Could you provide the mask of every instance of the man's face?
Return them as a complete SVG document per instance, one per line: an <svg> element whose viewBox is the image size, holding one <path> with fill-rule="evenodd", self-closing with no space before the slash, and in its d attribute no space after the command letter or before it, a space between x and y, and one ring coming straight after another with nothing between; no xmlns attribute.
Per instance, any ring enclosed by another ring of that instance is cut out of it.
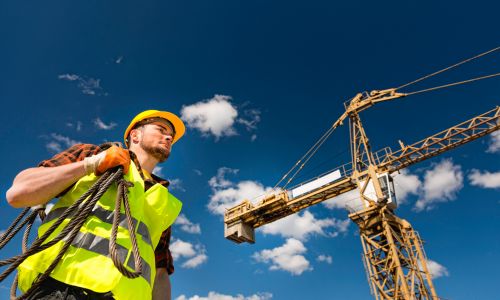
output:
<svg viewBox="0 0 500 300"><path fill-rule="evenodd" d="M167 126L167 125L160 122L156 122L148 124L142 126L141 131L141 137L139 145L149 154L159 161L160 163L164 161L169 157L171 149L173 138L173 134L172 129Z"/></svg>

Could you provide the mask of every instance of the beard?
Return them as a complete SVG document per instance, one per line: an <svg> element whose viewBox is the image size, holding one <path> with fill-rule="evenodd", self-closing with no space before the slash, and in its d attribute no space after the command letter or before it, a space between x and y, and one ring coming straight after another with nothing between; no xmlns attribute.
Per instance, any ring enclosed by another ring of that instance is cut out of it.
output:
<svg viewBox="0 0 500 300"><path fill-rule="evenodd" d="M170 155L170 151L166 148L162 146L152 146L146 145L141 139L140 144L140 145L144 151L156 159L160 163L164 162Z"/></svg>

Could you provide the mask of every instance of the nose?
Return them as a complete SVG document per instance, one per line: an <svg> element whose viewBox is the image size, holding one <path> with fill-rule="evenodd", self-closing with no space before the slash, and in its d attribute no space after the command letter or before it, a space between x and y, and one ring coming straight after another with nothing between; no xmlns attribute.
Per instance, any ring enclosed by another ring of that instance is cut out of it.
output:
<svg viewBox="0 0 500 300"><path fill-rule="evenodd" d="M173 140L173 136L171 135L167 135L166 138L167 141L172 141Z"/></svg>

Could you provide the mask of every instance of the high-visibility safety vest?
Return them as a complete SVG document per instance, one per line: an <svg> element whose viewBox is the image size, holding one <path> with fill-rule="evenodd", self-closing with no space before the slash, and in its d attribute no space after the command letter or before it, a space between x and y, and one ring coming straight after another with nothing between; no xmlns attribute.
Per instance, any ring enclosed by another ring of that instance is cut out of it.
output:
<svg viewBox="0 0 500 300"><path fill-rule="evenodd" d="M50 275L55 280L101 293L112 291L115 300L122 300L151 299L155 275L155 249L163 232L172 224L180 212L182 204L177 198L170 194L166 188L160 184L155 184L145 192L144 181L132 161L128 174L123 177L128 181L133 182L134 186L128 189L128 198L139 250L143 265L142 275L134 279L130 279L121 274L114 265L109 253L109 246L117 189L117 185L113 184L97 203L89 217L57 266ZM60 241L51 247L27 258L18 268L18 280L19 288L24 292L30 287L35 279L49 267L63 246L64 241ZM72 204L95 183L97 177L92 174L82 178L56 203L39 228L38 233L40 237L53 224L66 208ZM134 271L134 258L126 219L122 204L117 237L117 243L118 255L125 266ZM70 220L70 215L47 240L51 240L58 235Z"/></svg>

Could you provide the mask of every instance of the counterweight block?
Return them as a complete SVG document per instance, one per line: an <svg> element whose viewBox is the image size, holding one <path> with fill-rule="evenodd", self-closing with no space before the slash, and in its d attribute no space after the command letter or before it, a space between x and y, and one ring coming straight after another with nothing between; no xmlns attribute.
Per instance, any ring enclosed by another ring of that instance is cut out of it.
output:
<svg viewBox="0 0 500 300"><path fill-rule="evenodd" d="M250 225L239 220L229 224L225 224L225 231L224 229L225 238L229 239L239 244L243 242L247 242L252 244L255 243L255 229Z"/></svg>

